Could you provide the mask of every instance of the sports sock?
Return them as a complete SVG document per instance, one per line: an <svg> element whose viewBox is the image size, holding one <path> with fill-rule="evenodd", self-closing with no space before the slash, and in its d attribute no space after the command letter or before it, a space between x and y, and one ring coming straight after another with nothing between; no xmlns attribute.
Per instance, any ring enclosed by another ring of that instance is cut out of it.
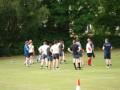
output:
<svg viewBox="0 0 120 90"><path fill-rule="evenodd" d="M90 66L90 59L88 59L88 66Z"/></svg>
<svg viewBox="0 0 120 90"><path fill-rule="evenodd" d="M80 68L80 63L78 63L78 67L80 70L81 66Z"/></svg>
<svg viewBox="0 0 120 90"><path fill-rule="evenodd" d="M64 62L65 63L67 63L65 59Z"/></svg>
<svg viewBox="0 0 120 90"><path fill-rule="evenodd" d="M90 67L92 64L91 65L92 62L91 57L90 59Z"/></svg>
<svg viewBox="0 0 120 90"><path fill-rule="evenodd" d="M75 70L77 70L75 63L73 63Z"/></svg>

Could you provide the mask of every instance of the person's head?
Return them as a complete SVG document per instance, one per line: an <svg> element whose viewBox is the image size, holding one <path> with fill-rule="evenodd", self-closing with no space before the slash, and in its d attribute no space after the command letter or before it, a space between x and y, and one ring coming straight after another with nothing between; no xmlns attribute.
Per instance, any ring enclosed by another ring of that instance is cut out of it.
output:
<svg viewBox="0 0 120 90"><path fill-rule="evenodd" d="M88 43L92 43L91 42L90 38L87 39Z"/></svg>
<svg viewBox="0 0 120 90"><path fill-rule="evenodd" d="M73 42L74 45L76 42L76 40L71 41Z"/></svg>
<svg viewBox="0 0 120 90"><path fill-rule="evenodd" d="M45 41L44 40L43 45L47 45L47 42Z"/></svg>
<svg viewBox="0 0 120 90"><path fill-rule="evenodd" d="M64 41L61 41L62 44L64 44Z"/></svg>
<svg viewBox="0 0 120 90"><path fill-rule="evenodd" d="M108 43L109 42L108 38L105 38L105 42Z"/></svg>
<svg viewBox="0 0 120 90"><path fill-rule="evenodd" d="M29 41L25 41L25 45L28 45L29 43Z"/></svg>
<svg viewBox="0 0 120 90"><path fill-rule="evenodd" d="M49 46L51 47L52 45L50 42Z"/></svg>
<svg viewBox="0 0 120 90"><path fill-rule="evenodd" d="M30 38L29 43L30 44L32 44L32 40Z"/></svg>
<svg viewBox="0 0 120 90"><path fill-rule="evenodd" d="M80 39L78 38L76 38L76 42L80 42Z"/></svg>

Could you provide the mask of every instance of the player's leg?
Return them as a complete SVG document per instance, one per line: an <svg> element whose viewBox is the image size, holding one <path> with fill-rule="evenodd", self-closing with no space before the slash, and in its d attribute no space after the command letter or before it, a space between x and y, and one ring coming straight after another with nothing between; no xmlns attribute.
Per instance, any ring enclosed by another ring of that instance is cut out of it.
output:
<svg viewBox="0 0 120 90"><path fill-rule="evenodd" d="M73 64L76 71L77 69L76 64L76 60L73 56Z"/></svg>
<svg viewBox="0 0 120 90"><path fill-rule="evenodd" d="M29 64L29 59L30 58L26 57L25 66L28 67L29 66L28 62Z"/></svg>
<svg viewBox="0 0 120 90"><path fill-rule="evenodd" d="M56 64L56 58L54 53L53 55L53 70L55 70Z"/></svg>
<svg viewBox="0 0 120 90"><path fill-rule="evenodd" d="M48 69L48 63L47 54L45 57L46 69Z"/></svg>
<svg viewBox="0 0 120 90"><path fill-rule="evenodd" d="M56 54L56 68L59 69L59 54Z"/></svg>
<svg viewBox="0 0 120 90"><path fill-rule="evenodd" d="M53 68L52 67L52 56L50 56L49 63L49 69Z"/></svg>
<svg viewBox="0 0 120 90"><path fill-rule="evenodd" d="M110 52L108 56L110 57L108 57L109 59L109 67L112 67L111 55L111 54Z"/></svg>
<svg viewBox="0 0 120 90"><path fill-rule="evenodd" d="M65 54L63 50L62 52L62 57L65 64L67 64L67 61L65 59Z"/></svg>
<svg viewBox="0 0 120 90"><path fill-rule="evenodd" d="M33 53L30 53L30 64L33 64Z"/></svg>
<svg viewBox="0 0 120 90"><path fill-rule="evenodd" d="M45 59L45 55L43 53L41 62L40 66L41 64L41 70L43 67L44 61Z"/></svg>
<svg viewBox="0 0 120 90"><path fill-rule="evenodd" d="M106 59L106 67L109 68L109 59Z"/></svg>

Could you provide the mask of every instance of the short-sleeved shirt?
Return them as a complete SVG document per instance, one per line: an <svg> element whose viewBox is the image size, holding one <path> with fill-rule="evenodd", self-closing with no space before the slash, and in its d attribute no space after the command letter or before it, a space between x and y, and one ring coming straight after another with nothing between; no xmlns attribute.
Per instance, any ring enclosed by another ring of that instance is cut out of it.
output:
<svg viewBox="0 0 120 90"><path fill-rule="evenodd" d="M24 45L24 54L25 56L29 54L29 46L28 45Z"/></svg>
<svg viewBox="0 0 120 90"><path fill-rule="evenodd" d="M60 44L59 47L60 51L64 50L63 49L63 44Z"/></svg>
<svg viewBox="0 0 120 90"><path fill-rule="evenodd" d="M59 54L59 45L57 44L55 44L49 49L53 51L51 52L54 54Z"/></svg>
<svg viewBox="0 0 120 90"><path fill-rule="evenodd" d="M50 46L47 45L43 45L38 49L42 51L42 56L43 54L47 55L47 48Z"/></svg>
<svg viewBox="0 0 120 90"><path fill-rule="evenodd" d="M106 53L110 53L111 51L111 47L113 46L109 43L104 43L103 48L104 46L104 52Z"/></svg>
<svg viewBox="0 0 120 90"><path fill-rule="evenodd" d="M92 48L90 44L91 43L87 43L86 48L87 53L92 53ZM90 47L90 51L89 49Z"/></svg>
<svg viewBox="0 0 120 90"><path fill-rule="evenodd" d="M79 47L81 50L82 47L80 42L76 42L76 43ZM79 54L82 54L82 51L80 51Z"/></svg>
<svg viewBox="0 0 120 90"><path fill-rule="evenodd" d="M75 44L74 44L70 46L70 50L74 52L72 53L76 55L77 53L78 55L79 45Z"/></svg>
<svg viewBox="0 0 120 90"><path fill-rule="evenodd" d="M33 53L34 51L33 52L34 46L31 44L27 46L29 46L29 53Z"/></svg>
<svg viewBox="0 0 120 90"><path fill-rule="evenodd" d="M47 50L47 56L52 56L52 54L50 50L50 47L48 47Z"/></svg>

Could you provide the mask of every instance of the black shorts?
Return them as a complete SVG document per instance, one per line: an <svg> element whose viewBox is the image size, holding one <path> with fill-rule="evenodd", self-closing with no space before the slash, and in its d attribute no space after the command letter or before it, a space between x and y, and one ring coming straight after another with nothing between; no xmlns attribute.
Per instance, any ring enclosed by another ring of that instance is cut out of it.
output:
<svg viewBox="0 0 120 90"><path fill-rule="evenodd" d="M52 61L53 60L52 56L47 56L48 61Z"/></svg>
<svg viewBox="0 0 120 90"><path fill-rule="evenodd" d="M59 54L57 53L58 54L53 54L53 59L59 59Z"/></svg>
<svg viewBox="0 0 120 90"><path fill-rule="evenodd" d="M104 53L104 59L111 59L111 53Z"/></svg>
<svg viewBox="0 0 120 90"><path fill-rule="evenodd" d="M33 56L33 53L29 53L29 56Z"/></svg>
<svg viewBox="0 0 120 90"><path fill-rule="evenodd" d="M93 54L91 53L87 53L88 58L89 57L92 57Z"/></svg>

